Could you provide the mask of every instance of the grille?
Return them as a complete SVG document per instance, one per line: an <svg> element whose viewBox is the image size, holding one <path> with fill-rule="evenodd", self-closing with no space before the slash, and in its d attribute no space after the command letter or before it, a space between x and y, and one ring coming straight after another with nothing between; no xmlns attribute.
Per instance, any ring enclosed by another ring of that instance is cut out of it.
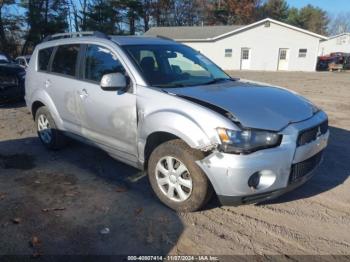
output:
<svg viewBox="0 0 350 262"><path fill-rule="evenodd" d="M16 76L12 76L0 75L0 89L6 89L8 87L17 86L18 84L18 80Z"/></svg>
<svg viewBox="0 0 350 262"><path fill-rule="evenodd" d="M321 151L321 152L302 162L297 163L292 165L291 171L289 179L289 183L291 183L295 182L309 173L321 162L323 151Z"/></svg>
<svg viewBox="0 0 350 262"><path fill-rule="evenodd" d="M301 146L309 143L317 139L318 136L327 133L328 129L328 120L326 120L326 121L310 129L302 130L298 137L297 144L297 146Z"/></svg>

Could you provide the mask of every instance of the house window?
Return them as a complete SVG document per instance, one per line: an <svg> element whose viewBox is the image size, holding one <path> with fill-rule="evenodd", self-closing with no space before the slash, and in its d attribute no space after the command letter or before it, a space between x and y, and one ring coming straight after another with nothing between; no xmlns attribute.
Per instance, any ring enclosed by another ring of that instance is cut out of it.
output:
<svg viewBox="0 0 350 262"><path fill-rule="evenodd" d="M232 57L232 49L225 49L225 57Z"/></svg>
<svg viewBox="0 0 350 262"><path fill-rule="evenodd" d="M299 58L305 58L307 54L307 49L299 49Z"/></svg>
<svg viewBox="0 0 350 262"><path fill-rule="evenodd" d="M249 60L249 49L243 49L242 52L242 59L245 60Z"/></svg>
<svg viewBox="0 0 350 262"><path fill-rule="evenodd" d="M281 48L280 53L279 59L282 60L286 60L287 58L287 50L286 49L282 49Z"/></svg>

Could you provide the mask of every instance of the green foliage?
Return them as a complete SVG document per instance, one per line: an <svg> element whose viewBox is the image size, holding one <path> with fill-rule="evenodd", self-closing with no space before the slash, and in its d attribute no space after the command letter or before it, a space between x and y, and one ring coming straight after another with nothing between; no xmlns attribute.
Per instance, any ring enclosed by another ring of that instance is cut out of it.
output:
<svg viewBox="0 0 350 262"><path fill-rule="evenodd" d="M269 0L263 4L260 10L260 17L263 18L269 17L301 28L320 34L327 35L327 27L329 22L329 18L327 17L327 13L323 10L317 7L311 6L313 5L308 5L300 9L294 8L290 8L285 0Z"/></svg>
<svg viewBox="0 0 350 262"><path fill-rule="evenodd" d="M117 25L119 21L118 16L119 18L119 10L107 0L96 0L89 4L87 8L86 27L87 30L104 32L107 34L117 34L121 32Z"/></svg>
<svg viewBox="0 0 350 262"><path fill-rule="evenodd" d="M21 0L20 4L22 8L25 8L26 21L29 28L28 32L26 36L26 41L23 48L23 53L27 53L38 43L45 37L51 34L67 31L68 27L67 17L68 13L67 2L66 0Z"/></svg>
<svg viewBox="0 0 350 262"><path fill-rule="evenodd" d="M264 18L268 17L277 20L285 22L287 20L289 13L289 7L286 1L284 0L269 0L261 7L260 12L260 13L263 19Z"/></svg>
<svg viewBox="0 0 350 262"><path fill-rule="evenodd" d="M110 34L136 34L146 31L152 26L189 26L212 25L248 24L267 17L284 22L321 34L326 34L329 18L324 10L310 5L300 9L290 8L285 0L0 0L0 47L2 51L7 50L15 54L14 43L25 40L23 53L30 53L34 46L46 36L55 33L67 31L100 31ZM332 24L333 32L343 31L349 28L348 15L337 19ZM13 11L19 8L24 9L19 16L6 12L10 10ZM26 34L16 32L26 31ZM24 21L24 25L20 22Z"/></svg>
<svg viewBox="0 0 350 262"><path fill-rule="evenodd" d="M300 26L303 28L322 35L326 35L327 33L327 26L329 22L329 19L326 12L323 10L317 7L315 7L311 5L307 5L307 6L302 8L299 12L299 16Z"/></svg>

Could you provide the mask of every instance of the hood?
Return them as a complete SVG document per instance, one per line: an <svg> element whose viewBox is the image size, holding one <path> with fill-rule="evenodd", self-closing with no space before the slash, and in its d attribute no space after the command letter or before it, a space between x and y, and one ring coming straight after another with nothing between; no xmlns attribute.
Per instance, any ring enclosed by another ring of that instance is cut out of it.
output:
<svg viewBox="0 0 350 262"><path fill-rule="evenodd" d="M204 102L220 108L232 114L243 127L275 131L279 131L292 122L298 122L312 117L315 111L315 107L307 100L287 90L281 88L245 83L239 81L235 82L230 82L212 85L178 88L167 88L163 91L183 97L195 102L196 100L201 104Z"/></svg>
<svg viewBox="0 0 350 262"><path fill-rule="evenodd" d="M0 74L16 74L16 75L21 72L24 72L25 70L23 68L18 65L14 63L0 63Z"/></svg>

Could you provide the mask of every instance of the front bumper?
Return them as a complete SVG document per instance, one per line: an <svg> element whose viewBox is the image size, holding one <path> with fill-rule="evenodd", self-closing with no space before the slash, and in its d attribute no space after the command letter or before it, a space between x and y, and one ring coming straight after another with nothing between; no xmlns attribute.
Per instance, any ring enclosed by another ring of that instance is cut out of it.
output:
<svg viewBox="0 0 350 262"><path fill-rule="evenodd" d="M246 155L238 155L219 152L214 152L202 160L196 162L207 175L213 186L220 200L223 205L235 205L252 203L274 198L279 196L303 184L313 175L315 167L319 164L319 161L304 175L291 182L290 179L292 171L292 167L301 163L306 163L322 152L327 146L329 135L329 131L319 137L315 140L307 144L298 147L296 142L300 131L316 126L327 120L327 116L324 112L320 112L308 120L290 125L280 132L284 137L279 147L258 151L254 153ZM252 188L248 186L248 181L251 176L258 172L261 174L259 186Z"/></svg>

